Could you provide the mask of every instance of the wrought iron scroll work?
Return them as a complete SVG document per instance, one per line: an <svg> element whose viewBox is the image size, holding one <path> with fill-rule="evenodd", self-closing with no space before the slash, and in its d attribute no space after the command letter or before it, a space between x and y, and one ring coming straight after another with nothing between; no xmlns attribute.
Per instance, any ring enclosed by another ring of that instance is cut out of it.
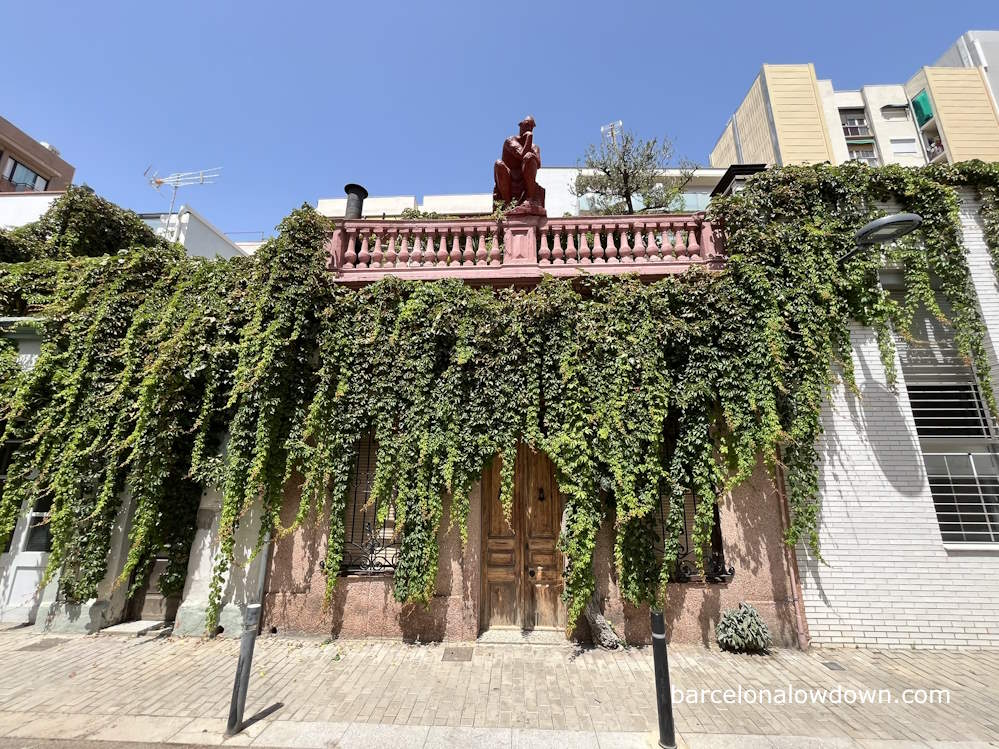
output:
<svg viewBox="0 0 999 749"><path fill-rule="evenodd" d="M696 565L696 555L691 543L686 503L685 502L683 529L678 544L677 558L674 570L670 578L671 582L684 583L702 580L707 583L720 583L727 582L733 578L735 573L734 566L727 566L725 560L721 532L719 511L716 502L713 507L713 527L708 552L703 562L704 570L703 577L698 571ZM659 542L655 550L661 555L664 550L664 540L666 533L666 498L660 505L657 521L657 533Z"/></svg>

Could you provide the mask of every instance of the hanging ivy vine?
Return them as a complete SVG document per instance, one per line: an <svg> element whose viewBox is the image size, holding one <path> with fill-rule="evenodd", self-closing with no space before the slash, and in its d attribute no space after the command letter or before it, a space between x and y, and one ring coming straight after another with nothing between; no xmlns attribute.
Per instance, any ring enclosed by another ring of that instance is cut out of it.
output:
<svg viewBox="0 0 999 749"><path fill-rule="evenodd" d="M166 555L170 565L160 584L165 593L181 589L201 494L211 484L224 491L207 627L215 630L240 523L257 507L262 519L256 548L299 524L329 515L326 570L338 570L342 553L344 508L359 439L370 432L378 447L371 501L380 517L393 511L401 543L393 593L400 602L427 603L434 594L439 555L437 540L446 516L465 536L471 492L491 460L501 459L501 503L510 511L516 449L521 440L551 456L566 506L559 543L566 559L565 594L573 623L594 591L593 554L602 522L615 525L614 556L623 595L631 602L662 604L678 551L685 493L697 497L693 544L699 558L710 538L715 500L754 472L759 459L783 465L792 517L787 540L817 548L818 455L822 402L838 376L852 386L851 320L875 329L889 376L894 377L893 330L904 335L919 304L945 319L935 294L945 297L959 350L975 366L994 413L982 322L962 244L955 186L977 190L989 252L999 259L999 166L972 162L921 169L816 166L773 169L754 177L742 193L712 203L713 220L725 227L729 265L720 273L694 271L654 283L595 275L571 281L548 279L532 290L474 288L455 281L419 283L390 278L356 291L333 285L325 268L325 247L333 225L308 206L294 211L251 260L193 261L145 231L136 218L87 193L69 194L36 225L1 237L0 296L6 315L37 315L44 346L35 368L22 374L11 345L0 346L0 385L6 439L22 439L0 502L0 538L9 536L22 506L51 500L53 549L45 579L58 573L62 594L72 601L93 597L106 574L114 525L123 511L131 514L130 549L116 584L143 584L153 558ZM921 229L905 241L840 262L852 247L854 231L891 203L924 216ZM888 296L878 281L885 260L900 269L906 285L903 299ZM664 554L657 555L655 517L664 494L669 500ZM291 527L280 527L282 502L297 492L301 498Z"/></svg>

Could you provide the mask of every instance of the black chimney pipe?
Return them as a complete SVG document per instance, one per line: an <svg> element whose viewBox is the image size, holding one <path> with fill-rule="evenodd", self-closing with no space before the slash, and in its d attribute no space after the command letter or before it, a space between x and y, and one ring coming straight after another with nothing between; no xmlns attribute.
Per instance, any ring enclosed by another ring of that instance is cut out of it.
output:
<svg viewBox="0 0 999 749"><path fill-rule="evenodd" d="M345 213L345 219L360 219L362 214L362 208L364 200L368 197L368 193L364 187L358 184L350 183L344 187L347 197L347 203Z"/></svg>

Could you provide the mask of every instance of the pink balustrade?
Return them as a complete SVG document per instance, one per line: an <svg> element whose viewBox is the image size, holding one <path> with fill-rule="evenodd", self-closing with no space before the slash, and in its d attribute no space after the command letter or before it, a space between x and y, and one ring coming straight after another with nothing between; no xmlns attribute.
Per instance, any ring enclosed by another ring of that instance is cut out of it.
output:
<svg viewBox="0 0 999 749"><path fill-rule="evenodd" d="M337 282L360 286L388 275L425 280L452 277L483 284L535 284L544 275L571 276L583 273L634 273L650 279L681 272L695 265L717 270L725 263L719 235L703 214L575 217L555 219L535 216L508 216L499 222L489 218L423 221L359 219L340 222L329 245L329 265Z"/></svg>

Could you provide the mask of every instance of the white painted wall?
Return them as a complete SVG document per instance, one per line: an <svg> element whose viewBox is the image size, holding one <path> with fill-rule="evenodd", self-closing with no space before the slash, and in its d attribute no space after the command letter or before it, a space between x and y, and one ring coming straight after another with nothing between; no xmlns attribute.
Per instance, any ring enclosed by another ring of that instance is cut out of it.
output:
<svg viewBox="0 0 999 749"><path fill-rule="evenodd" d="M469 194L427 195L423 197L423 202L418 205L416 196L371 196L364 201L362 212L364 218L390 217L397 216L406 208L418 208L423 211L434 212L444 215L465 215L488 214L493 210L492 193L473 193ZM545 189L546 207L549 218L560 218L567 214L574 216L580 213L579 199L571 192L580 169L576 167L543 167L538 171L537 183ZM686 211L697 211L706 208L712 190L724 173L724 169L701 168L696 170L684 193ZM343 218L346 207L346 198L321 198L317 202L318 213L335 218Z"/></svg>
<svg viewBox="0 0 999 749"><path fill-rule="evenodd" d="M888 387L873 331L854 325L852 335L859 398L838 385L823 409L825 433L820 441L821 549L825 565L802 548L797 549L807 621L813 644L875 647L999 647L999 544L992 550L959 550L943 546L912 415L896 355L899 382L896 393ZM987 344L994 381L999 383L999 368L995 354L999 340L999 289L985 249L977 206L969 192L963 191L961 217L974 281L989 331Z"/></svg>
<svg viewBox="0 0 999 749"><path fill-rule="evenodd" d="M819 80L818 84L823 106L823 111L832 145L836 163L840 164L849 160L849 153L839 114L840 109L865 109L868 123L882 164L899 164L905 166L921 166L925 163L919 134L908 108L904 119L893 119L884 115L883 107L893 105L906 106L908 102L903 85L870 85L858 90L836 91L830 80ZM910 155L897 154L891 142L893 140L912 140L915 148L915 153Z"/></svg>
<svg viewBox="0 0 999 749"><path fill-rule="evenodd" d="M157 234L171 241L175 241L183 245L187 254L192 257L225 258L244 256L245 252L200 214L188 206L183 206L174 214L143 214L142 218Z"/></svg>
<svg viewBox="0 0 999 749"><path fill-rule="evenodd" d="M905 119L891 119L885 117L883 107L901 104L906 105L908 100L903 85L875 85L863 87L861 91L867 112L869 124L874 134L883 163L892 163L904 166L920 166L926 163L919 133L911 113L907 106ZM915 140L916 153L911 155L896 154L891 143L892 139L901 140Z"/></svg>
<svg viewBox="0 0 999 749"><path fill-rule="evenodd" d="M54 200L63 194L60 192L5 192L0 194L0 228L11 229L36 221L49 207Z"/></svg>
<svg viewBox="0 0 999 749"><path fill-rule="evenodd" d="M849 106L862 108L863 104L858 92L835 92L831 80L818 80L817 84L820 95L825 123L832 147L835 163L840 164L849 160L849 154L842 128L839 113L839 108ZM848 96L852 93L857 93L857 102L853 104Z"/></svg>
<svg viewBox="0 0 999 749"><path fill-rule="evenodd" d="M417 208L417 200L415 196L370 196L366 198L362 206L362 218L378 218L382 216L398 216L404 210ZM343 197L319 199L317 203L317 210L320 214L334 218L343 218L346 212L347 198Z"/></svg>
<svg viewBox="0 0 999 749"><path fill-rule="evenodd" d="M205 633L205 624L208 605L210 584L219 547L219 515L223 498L216 488L208 488L203 495L198 514L198 526L192 546L182 600L174 625L174 634L189 636L199 636ZM251 559L261 524L262 504L259 499L241 518L235 537L234 562L225 576L219 622L223 629L223 636L240 637L246 604L259 602L263 570L266 566L266 555L264 551Z"/></svg>

